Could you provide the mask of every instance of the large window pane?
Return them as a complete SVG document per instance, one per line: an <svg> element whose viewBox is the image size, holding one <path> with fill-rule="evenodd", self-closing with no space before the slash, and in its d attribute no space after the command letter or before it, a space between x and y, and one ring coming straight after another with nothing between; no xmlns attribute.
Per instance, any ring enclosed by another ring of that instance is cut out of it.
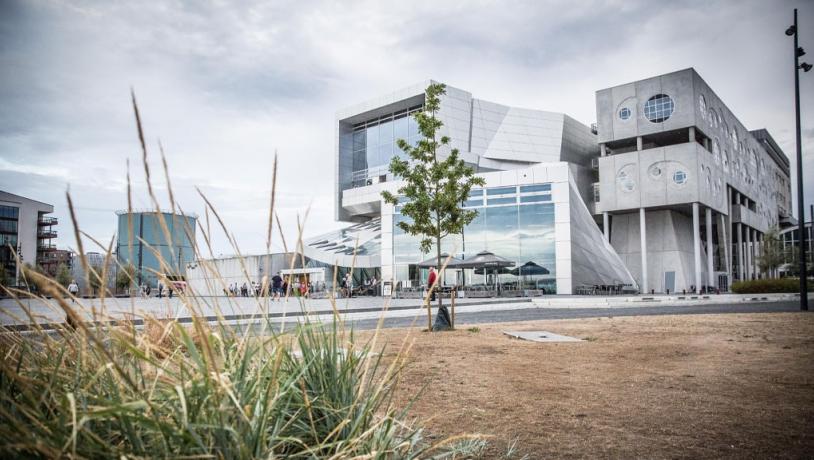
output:
<svg viewBox="0 0 814 460"><path fill-rule="evenodd" d="M393 121L389 121L379 125L379 145L389 144L393 143Z"/></svg>
<svg viewBox="0 0 814 460"><path fill-rule="evenodd" d="M522 205L522 211L519 216L520 228L520 246L521 264L531 261L549 270L551 275L555 275L555 246L554 223L554 204L547 204Z"/></svg>
<svg viewBox="0 0 814 460"><path fill-rule="evenodd" d="M409 136L408 129L408 117L402 117L394 121L394 140L401 139L407 140Z"/></svg>
<svg viewBox="0 0 814 460"><path fill-rule="evenodd" d="M504 187L500 188L493 188L487 189L487 195L490 196L506 194L512 194L516 192L516 188L514 187Z"/></svg>
<svg viewBox="0 0 814 460"><path fill-rule="evenodd" d="M370 144L370 136L368 136L368 146L366 150L367 167L372 168L380 164L379 154L379 150L378 145L374 144Z"/></svg>
<svg viewBox="0 0 814 460"><path fill-rule="evenodd" d="M504 206L502 207L488 208L484 209L486 220L486 242L488 250L502 257L512 260L516 260L519 256L518 233L518 206Z"/></svg>
<svg viewBox="0 0 814 460"><path fill-rule="evenodd" d="M366 146L375 146L379 144L379 126L375 125L367 128L366 131Z"/></svg>
<svg viewBox="0 0 814 460"><path fill-rule="evenodd" d="M366 134L365 130L358 130L353 133L353 150L355 151L364 150L366 145Z"/></svg>
<svg viewBox="0 0 814 460"><path fill-rule="evenodd" d="M418 125L413 116L409 116L408 119L408 133L409 137L419 137L420 135Z"/></svg>

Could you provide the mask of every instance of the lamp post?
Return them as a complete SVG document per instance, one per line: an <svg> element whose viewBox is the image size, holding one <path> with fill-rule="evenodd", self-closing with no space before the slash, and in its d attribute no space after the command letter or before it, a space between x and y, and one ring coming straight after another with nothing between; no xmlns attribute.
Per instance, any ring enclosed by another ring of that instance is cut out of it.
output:
<svg viewBox="0 0 814 460"><path fill-rule="evenodd" d="M813 66L807 63L799 64L799 58L806 54L803 48L798 46L797 8L794 8L794 24L786 30L786 36L794 36L795 96L796 139L797 182L798 186L798 240L800 247L799 253L800 273L800 282L801 310L808 310L807 287L806 247L804 242L805 238L805 215L803 185L803 170L801 140L800 113L799 78L799 70L802 69L806 72L809 72Z"/></svg>

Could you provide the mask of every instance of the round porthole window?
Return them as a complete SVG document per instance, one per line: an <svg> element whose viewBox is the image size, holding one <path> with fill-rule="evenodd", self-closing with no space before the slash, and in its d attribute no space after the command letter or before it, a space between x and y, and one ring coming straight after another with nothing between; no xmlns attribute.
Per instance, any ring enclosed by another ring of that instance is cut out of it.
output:
<svg viewBox="0 0 814 460"><path fill-rule="evenodd" d="M646 118L653 123L660 123L670 118L674 110L674 102L668 95L662 94L658 94L648 99L644 106L644 113Z"/></svg>
<svg viewBox="0 0 814 460"><path fill-rule="evenodd" d="M625 107L624 107L619 110L619 118L622 120L627 120L631 117L631 112L629 108Z"/></svg>
<svg viewBox="0 0 814 460"><path fill-rule="evenodd" d="M649 169L649 175L654 179L659 179L662 175L662 169L658 166L653 165Z"/></svg>
<svg viewBox="0 0 814 460"><path fill-rule="evenodd" d="M635 188L635 181L625 172L623 171L618 174L617 179L618 183L622 190L626 192L632 192Z"/></svg>
<svg viewBox="0 0 814 460"><path fill-rule="evenodd" d="M703 95L699 95L699 111L702 118L702 119L706 120L707 116L707 109L705 97Z"/></svg>
<svg viewBox="0 0 814 460"><path fill-rule="evenodd" d="M688 179L687 173L681 170L677 170L673 175L673 181L678 185L682 185L686 183Z"/></svg>

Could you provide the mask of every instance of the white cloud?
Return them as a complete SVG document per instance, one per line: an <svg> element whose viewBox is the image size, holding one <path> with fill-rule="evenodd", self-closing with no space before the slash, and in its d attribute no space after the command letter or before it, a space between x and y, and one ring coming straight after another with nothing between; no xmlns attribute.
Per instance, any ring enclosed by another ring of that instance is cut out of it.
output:
<svg viewBox="0 0 814 460"><path fill-rule="evenodd" d="M66 223L64 193L69 183L84 230L104 240L116 231L113 210L126 208L125 163L130 160L138 207L149 207L129 96L131 85L136 91L147 136L154 183L164 205L166 194L156 141L160 138L166 150L176 197L186 210L204 215L198 186L223 214L245 253L264 249L273 151L279 151L278 208L289 240L296 234L296 216L312 206L306 233L313 235L339 227L332 217L334 117L338 109L431 77L472 92L476 97L512 105L564 112L587 124L595 120L595 90L686 67L694 66L749 128L767 127L790 157L794 157L790 42L783 33L796 2L672 2L667 4L642 1L582 2L559 1L495 2L301 2L211 3L143 2L135 4L70 0L63 2L0 2L0 125L0 177L3 188L54 204ZM803 110L808 152L814 127L805 115L813 108L814 78L803 77ZM814 22L814 9L799 1L801 24ZM222 235L214 239L217 252L231 253ZM63 228L60 245L71 245L70 228ZM814 177L806 182L808 200L814 198Z"/></svg>

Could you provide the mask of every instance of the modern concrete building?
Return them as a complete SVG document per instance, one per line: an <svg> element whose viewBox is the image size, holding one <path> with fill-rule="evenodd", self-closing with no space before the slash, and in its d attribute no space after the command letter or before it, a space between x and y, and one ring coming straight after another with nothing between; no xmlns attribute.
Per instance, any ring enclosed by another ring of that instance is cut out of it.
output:
<svg viewBox="0 0 814 460"><path fill-rule="evenodd" d="M473 192L461 207L478 210L478 217L459 234L442 241L442 251L465 260L486 250L511 262L513 266L490 272L474 269L446 273L445 283L470 286L513 285L519 292L573 294L596 292L596 287L647 292L699 291L703 288L727 290L732 280L763 276L758 269L762 235L770 228L791 225L789 161L766 130L748 131L692 68L598 91L596 95L597 125L591 128L562 113L511 107L479 99L464 90L447 86L437 115L443 123L439 135L449 137L451 143L439 152L443 158L453 147L487 184ZM394 289L413 289L426 283L426 271L418 265L430 255L420 253L418 238L404 233L396 224L405 219L400 207L387 204L381 199L381 191L397 192L402 184L388 172L390 158L404 155L397 146L398 138L414 144L422 138L412 115L423 108L427 81L337 112L335 146L335 219L353 224L347 228L304 241L303 257L295 262L297 270L322 270L321 277L330 289L333 266L342 275L353 268L356 285L371 277L390 283ZM249 275L261 279L259 268Z"/></svg>
<svg viewBox="0 0 814 460"><path fill-rule="evenodd" d="M170 212L142 211L133 212L117 211L118 221L117 246L116 250L118 261L123 265L131 264L135 267L139 285L143 282L153 286L157 284L157 274L162 273L168 276L185 276L185 267L195 259L194 247L197 216L174 214Z"/></svg>
<svg viewBox="0 0 814 460"><path fill-rule="evenodd" d="M500 282L523 282L525 286L551 293L573 293L583 286L604 285L636 287L632 276L593 220L589 207L595 174L591 166L600 153L596 136L589 127L564 114L511 107L475 98L470 92L448 86L438 116L444 124L439 134L450 138L450 145L439 154L448 156L450 148L458 148L461 158L486 180L486 187L474 191L463 207L479 210L478 218L464 229L463 235L444 239L442 250L461 258L469 258L485 250L510 260L518 267L529 263L540 267L531 278L507 269ZM423 107L425 89L432 81L425 82L341 111L337 115L336 150L336 219L371 224L374 234L380 232L379 250L369 254L370 264L381 267L381 279L402 286L421 284L424 280L416 265L428 256L418 251L418 239L401 231L396 223L403 218L398 207L385 204L380 197L383 190L397 192L400 185L387 170L391 157L402 154L396 145L397 138L414 143L421 138L411 114ZM329 262L353 252L352 240L339 247L321 246L319 241L309 240L305 247L321 252L313 257ZM472 286L492 283L487 274L468 269L461 278L446 280Z"/></svg>
<svg viewBox="0 0 814 460"><path fill-rule="evenodd" d="M704 286L726 290L732 279L749 279L761 276L757 264L760 255L762 235L771 227L782 227L791 215L789 161L766 130L749 131L692 68L601 90L596 93L598 136L601 157L598 162L599 180L596 186L595 209L604 229L604 233L644 291L660 292L699 289Z"/></svg>
<svg viewBox="0 0 814 460"><path fill-rule="evenodd" d="M14 256L15 252L19 255L20 263L33 265L40 264L48 260L48 254L57 249L54 241L58 235L53 227L58 223L56 218L46 215L53 212L53 206L48 204L0 190L0 269L5 270L5 279L16 285L20 283L21 267Z"/></svg>

